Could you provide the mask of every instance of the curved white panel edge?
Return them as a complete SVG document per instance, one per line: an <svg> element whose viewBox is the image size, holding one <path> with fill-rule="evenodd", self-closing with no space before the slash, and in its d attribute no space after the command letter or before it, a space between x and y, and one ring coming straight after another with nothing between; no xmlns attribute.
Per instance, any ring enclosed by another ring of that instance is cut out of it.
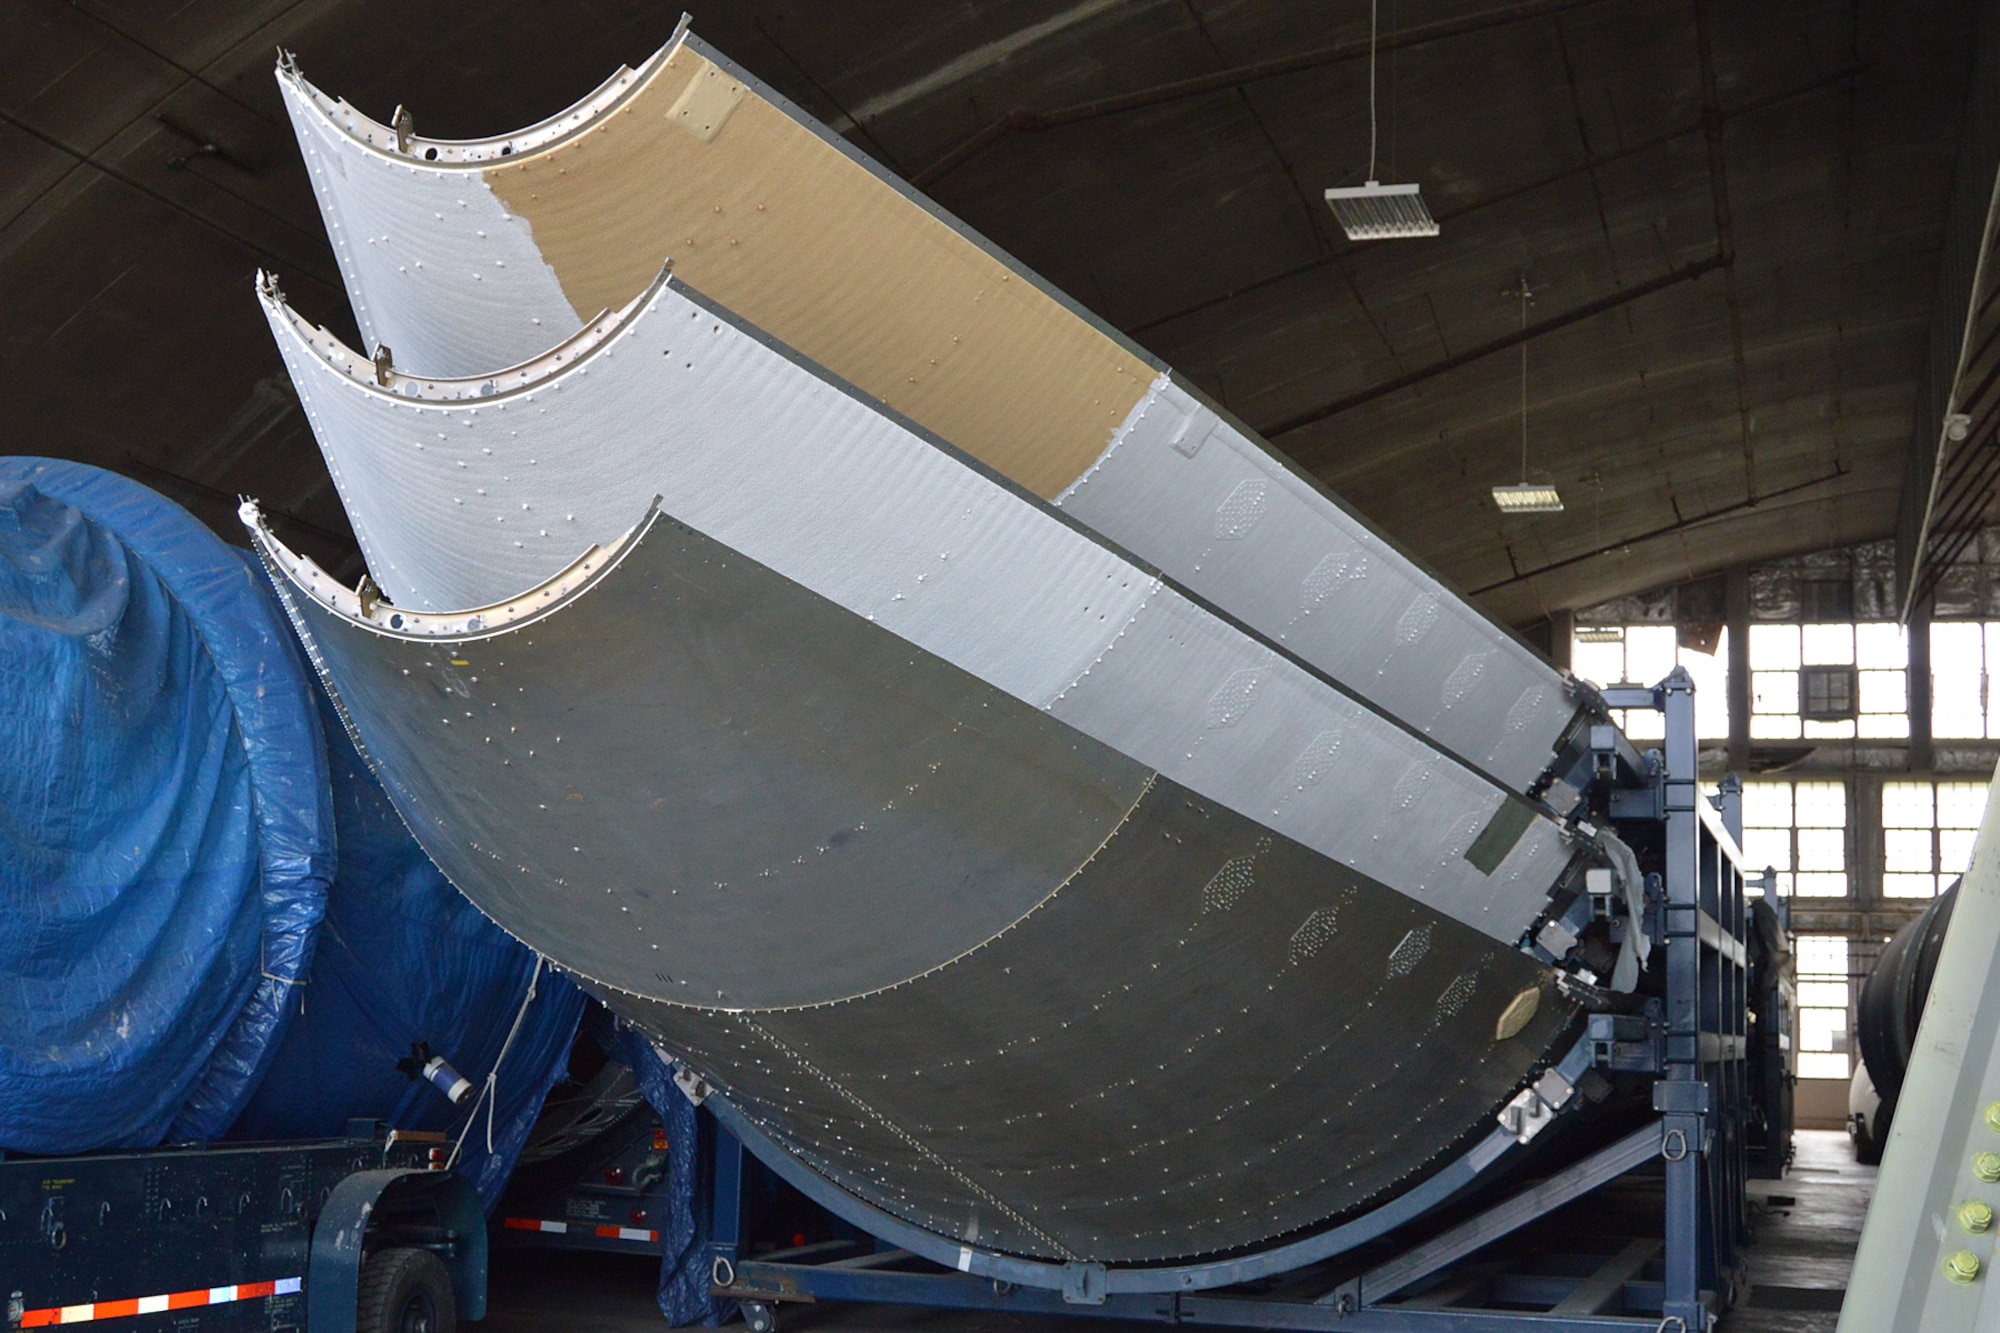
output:
<svg viewBox="0 0 2000 1333"><path fill-rule="evenodd" d="M663 282L588 352L530 386L475 396L463 385L393 394L354 373L361 359L260 291L275 334L377 582L400 607L438 611L497 603L552 576L586 545L614 540L650 495L679 520L1197 791L1511 945L1533 920L1573 854L1559 825L1539 814L1491 877L1481 874L1462 854L1507 797L1500 789L1187 598L1127 559Z"/></svg>
<svg viewBox="0 0 2000 1333"><path fill-rule="evenodd" d="M1491 623L1246 435L1162 374L1087 473L1056 501L1060 507L1516 791L1539 779L1577 708L1564 675ZM279 77L365 337L409 352L407 369L427 376L472 377L529 360L581 327L523 220L508 214L474 167L510 151L529 152L581 130L656 73L680 42L678 36L635 72L626 69L567 112L512 135L461 144L440 143L436 166L394 153L394 134L281 67Z"/></svg>
<svg viewBox="0 0 2000 1333"><path fill-rule="evenodd" d="M509 212L476 170L447 174L368 151L330 120L345 104L329 104L294 72L281 68L278 80L363 338L370 349L386 344L404 368L429 376L474 376L536 357L583 326L541 255L526 220ZM366 119L350 113L348 131L359 134Z"/></svg>

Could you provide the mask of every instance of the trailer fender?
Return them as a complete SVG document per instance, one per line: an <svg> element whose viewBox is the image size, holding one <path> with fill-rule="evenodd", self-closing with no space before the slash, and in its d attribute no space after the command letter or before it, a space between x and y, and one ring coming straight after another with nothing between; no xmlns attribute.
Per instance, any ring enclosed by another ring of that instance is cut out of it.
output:
<svg viewBox="0 0 2000 1333"><path fill-rule="evenodd" d="M451 1172L384 1169L357 1172L344 1178L330 1193L314 1225L306 1284L308 1327L314 1333L354 1333L360 1270L371 1227L385 1201L400 1206L413 1203L428 1207L435 1227L454 1234L455 1242L448 1250L437 1250L451 1280L460 1320L482 1319L486 1305L487 1236L485 1215L476 1191L463 1177Z"/></svg>

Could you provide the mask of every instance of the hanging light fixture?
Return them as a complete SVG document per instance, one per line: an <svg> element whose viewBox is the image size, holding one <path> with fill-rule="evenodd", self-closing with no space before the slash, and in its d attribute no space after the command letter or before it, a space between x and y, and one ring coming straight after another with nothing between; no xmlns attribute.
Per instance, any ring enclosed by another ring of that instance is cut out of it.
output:
<svg viewBox="0 0 2000 1333"><path fill-rule="evenodd" d="M1369 69L1370 109L1370 164L1365 185L1325 189L1325 198L1348 238L1353 241L1438 236L1439 226L1429 213L1416 184L1383 185L1377 178L1377 107L1376 52L1378 40L1379 0L1372 0Z"/></svg>
<svg viewBox="0 0 2000 1333"><path fill-rule="evenodd" d="M1506 513L1562 513L1564 506L1557 488L1551 483L1529 481L1528 392L1528 342L1525 336L1521 342L1520 400L1521 458L1521 480L1517 483L1492 486L1492 496L1499 509ZM1502 294L1519 297L1521 328L1525 334L1532 291L1523 272L1517 288L1505 289Z"/></svg>

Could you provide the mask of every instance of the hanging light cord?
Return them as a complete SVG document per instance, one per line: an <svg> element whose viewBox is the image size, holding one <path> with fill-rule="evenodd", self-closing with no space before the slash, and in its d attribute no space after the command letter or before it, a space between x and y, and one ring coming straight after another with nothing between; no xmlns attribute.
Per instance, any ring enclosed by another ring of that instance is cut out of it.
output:
<svg viewBox="0 0 2000 1333"><path fill-rule="evenodd" d="M1524 336L1521 345L1521 480L1524 485L1528 480L1529 454L1528 415L1528 343ZM1528 324L1529 285L1524 272L1519 283L1521 331L1525 334Z"/></svg>
<svg viewBox="0 0 2000 1333"><path fill-rule="evenodd" d="M1378 36L1379 0L1371 0L1371 31L1369 77L1370 109L1370 163L1367 180L1372 186L1377 180L1377 108L1376 59Z"/></svg>

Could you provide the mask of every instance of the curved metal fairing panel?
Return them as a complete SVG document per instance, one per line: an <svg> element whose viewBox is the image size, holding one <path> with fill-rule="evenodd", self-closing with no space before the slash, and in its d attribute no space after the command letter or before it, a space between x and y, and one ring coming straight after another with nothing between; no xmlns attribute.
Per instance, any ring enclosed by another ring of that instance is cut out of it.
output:
<svg viewBox="0 0 2000 1333"><path fill-rule="evenodd" d="M559 117L513 135L463 144L401 136L319 92L287 65L278 76L365 336L418 374L467 377L526 360L642 290L669 255L681 276L761 330L1117 542L1517 791L1536 782L1577 711L1560 674L1485 618L1151 358L691 36L677 41ZM571 457L545 449L545 467Z"/></svg>
<svg viewBox="0 0 2000 1333"><path fill-rule="evenodd" d="M1534 960L1128 760L692 530L661 518L514 603L432 618L351 597L254 527L290 611L367 755L425 848L485 912L582 979L702 1074L802 1160L861 1197L939 1234L1018 1254L1127 1262L1232 1250L1357 1209L1414 1183L1475 1134L1564 1037L1575 1015Z"/></svg>
<svg viewBox="0 0 2000 1333"><path fill-rule="evenodd" d="M288 603L366 752L429 853L455 884L508 931L593 981L680 1004L765 1007L834 1001L905 981L993 938L1053 893L1120 824L1153 776L1147 769L667 519L656 519L609 554L586 556L573 576L512 602L451 618L341 607L312 566L260 537Z"/></svg>
<svg viewBox="0 0 2000 1333"><path fill-rule="evenodd" d="M606 317L540 360L481 381L433 381L386 374L263 292L271 323L375 577L398 608L435 611L486 604L553 575L580 546L612 541L653 493L679 521L1135 761L1510 944L1533 923L1573 857L1558 823L1257 636L1187 596L1094 535L744 328L727 312L664 278L617 317Z"/></svg>

